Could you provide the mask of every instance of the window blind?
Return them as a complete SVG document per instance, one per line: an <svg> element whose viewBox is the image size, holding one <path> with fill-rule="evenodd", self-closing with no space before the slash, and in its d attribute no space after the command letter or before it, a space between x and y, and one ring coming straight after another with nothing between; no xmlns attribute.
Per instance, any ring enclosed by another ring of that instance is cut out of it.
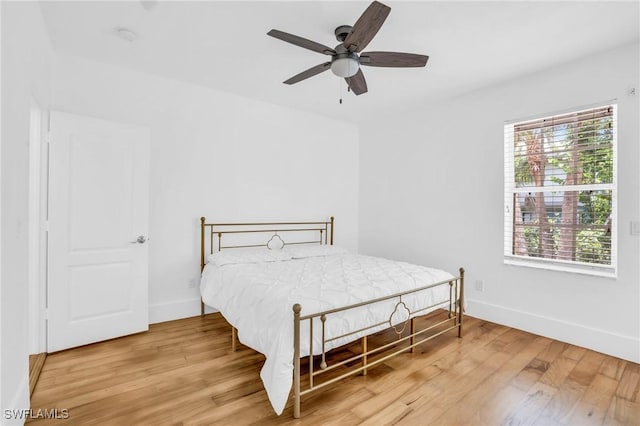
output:
<svg viewBox="0 0 640 426"><path fill-rule="evenodd" d="M538 265L555 265L555 269L566 267L576 267L587 270L614 274L616 249L616 143L617 137L616 104L602 106L512 123L504 124L505 159L505 204L504 208L505 234L505 259L533 262Z"/></svg>

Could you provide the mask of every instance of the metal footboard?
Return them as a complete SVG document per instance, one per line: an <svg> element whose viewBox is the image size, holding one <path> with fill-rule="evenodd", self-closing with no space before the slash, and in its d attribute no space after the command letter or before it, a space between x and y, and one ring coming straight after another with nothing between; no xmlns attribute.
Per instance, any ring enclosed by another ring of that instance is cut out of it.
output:
<svg viewBox="0 0 640 426"><path fill-rule="evenodd" d="M360 303L302 316L302 306L298 304L293 305L294 337L294 375L293 379L294 417L299 419L301 399L302 396L330 385L347 377L360 373L366 375L368 369L409 350L413 353L414 347L454 329L458 328L458 337L462 337L464 294L464 269L460 268L458 277L433 284ZM326 337L326 320L334 314L388 300L397 300L395 307L387 320L336 336ZM362 337L362 353L328 365L325 348L330 342L353 335L371 333L387 324L394 330L399 339L375 348L369 348L367 336ZM410 312L402 297L429 290L441 286L449 286L449 298ZM309 359L308 384L303 390L301 386L301 324L308 320L309 330ZM421 329L416 329L416 317L423 312L448 303L449 313L448 318ZM320 319L321 347L321 353L314 354L313 345L314 319ZM348 371L320 382L320 377L338 368L359 361L358 367L349 367ZM398 345L408 341L408 345L370 361L370 357ZM393 324L393 315L400 309L406 310L407 319L402 322ZM314 370L314 356L319 356L321 360L319 370ZM403 336L408 325L410 327L409 334Z"/></svg>

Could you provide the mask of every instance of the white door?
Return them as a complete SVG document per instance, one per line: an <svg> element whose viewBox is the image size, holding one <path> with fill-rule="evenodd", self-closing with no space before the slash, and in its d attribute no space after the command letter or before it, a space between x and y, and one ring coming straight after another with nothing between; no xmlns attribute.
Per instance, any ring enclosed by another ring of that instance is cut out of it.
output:
<svg viewBox="0 0 640 426"><path fill-rule="evenodd" d="M51 352L143 331L148 329L148 195L150 132L147 128L58 112L51 112L49 203L47 350Z"/></svg>

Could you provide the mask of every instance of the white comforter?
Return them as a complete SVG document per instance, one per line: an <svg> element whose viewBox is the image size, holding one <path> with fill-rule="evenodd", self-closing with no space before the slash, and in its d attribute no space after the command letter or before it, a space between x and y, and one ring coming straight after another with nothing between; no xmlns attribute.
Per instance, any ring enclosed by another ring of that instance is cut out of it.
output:
<svg viewBox="0 0 640 426"><path fill-rule="evenodd" d="M267 359L260 374L275 413L282 414L292 385L293 357L293 305L298 302L302 307L301 316L357 303L454 278L451 274L440 270L380 258L344 253L296 259L256 263L224 264L220 267L210 263L204 268L201 284L202 299L206 304L219 310L228 322L238 329L238 337L241 342L265 355ZM342 334L388 320L398 300L396 299L328 315L326 322L326 339ZM440 286L413 296L404 296L403 301L411 311L449 299L448 286ZM372 330L330 342L325 349L331 349L388 327L388 324ZM301 323L301 357L309 354L308 320ZM319 321L314 323L314 355L321 352L321 330Z"/></svg>

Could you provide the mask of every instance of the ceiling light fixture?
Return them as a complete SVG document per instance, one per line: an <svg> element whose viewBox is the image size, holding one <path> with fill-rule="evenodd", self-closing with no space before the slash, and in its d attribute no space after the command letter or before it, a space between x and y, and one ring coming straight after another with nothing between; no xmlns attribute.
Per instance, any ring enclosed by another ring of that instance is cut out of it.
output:
<svg viewBox="0 0 640 426"><path fill-rule="evenodd" d="M360 65L359 59L357 54L349 52L351 53L339 53L335 55L332 59L331 64L331 71L337 76L344 78L350 77L354 75L358 72Z"/></svg>
<svg viewBox="0 0 640 426"><path fill-rule="evenodd" d="M126 41L131 42L135 41L138 37L136 33L129 29L122 27L117 27L116 29L115 27L115 32L118 37Z"/></svg>

